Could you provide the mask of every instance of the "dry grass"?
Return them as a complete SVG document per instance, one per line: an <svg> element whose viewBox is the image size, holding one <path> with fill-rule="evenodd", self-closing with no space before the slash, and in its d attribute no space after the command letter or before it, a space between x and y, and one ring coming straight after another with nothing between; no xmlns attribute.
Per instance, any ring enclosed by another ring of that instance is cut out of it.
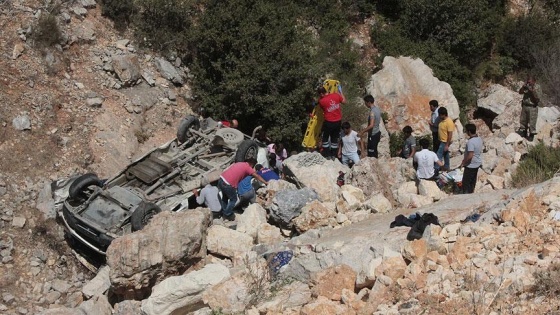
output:
<svg viewBox="0 0 560 315"><path fill-rule="evenodd" d="M560 263L555 263L550 265L548 269L536 271L533 275L535 278L535 284L532 290L536 295L543 295L548 298L552 298L557 297L560 293Z"/></svg>

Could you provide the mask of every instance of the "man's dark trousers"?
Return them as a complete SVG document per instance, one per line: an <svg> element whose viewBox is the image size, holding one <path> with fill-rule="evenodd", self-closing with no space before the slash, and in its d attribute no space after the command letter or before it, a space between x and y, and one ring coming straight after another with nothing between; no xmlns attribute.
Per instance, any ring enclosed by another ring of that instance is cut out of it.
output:
<svg viewBox="0 0 560 315"><path fill-rule="evenodd" d="M474 192L475 187L477 179L477 175L479 167L473 168L465 167L464 169L462 181L462 187L463 193L468 194L470 194Z"/></svg>
<svg viewBox="0 0 560 315"><path fill-rule="evenodd" d="M373 157L378 158L378 145L380 141L381 136L381 132L379 130L377 133L373 134L368 137L367 154L368 157Z"/></svg>

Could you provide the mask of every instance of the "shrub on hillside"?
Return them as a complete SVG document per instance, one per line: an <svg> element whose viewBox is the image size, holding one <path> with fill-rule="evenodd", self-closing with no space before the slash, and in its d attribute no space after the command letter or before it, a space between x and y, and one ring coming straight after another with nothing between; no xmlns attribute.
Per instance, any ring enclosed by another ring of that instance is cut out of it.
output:
<svg viewBox="0 0 560 315"><path fill-rule="evenodd" d="M141 45L147 47L166 53L170 53L177 57L176 53L183 54L191 47L187 43L187 39L190 34L190 29L198 13L197 0L134 0L134 5L136 6L133 20L136 37Z"/></svg>
<svg viewBox="0 0 560 315"><path fill-rule="evenodd" d="M532 69L535 65L535 58L534 53L545 48L550 46L560 34L558 26L553 23L544 14L532 14L517 19L511 18L506 19L502 27L501 36L498 38L497 45L498 50L501 55L510 57L517 61L517 65L518 69Z"/></svg>
<svg viewBox="0 0 560 315"><path fill-rule="evenodd" d="M538 144L531 148L524 158L520 162L512 177L512 185L517 188L539 183L547 180L553 177L556 173L560 171L560 148L555 148L544 145L541 141Z"/></svg>
<svg viewBox="0 0 560 315"><path fill-rule="evenodd" d="M469 66L474 66L487 57L490 51L492 40L499 21L500 6L494 5L492 1L482 0L442 0L438 1L426 0L409 0L401 2L402 12L398 22L409 38L425 41L432 40L440 48L456 57L462 63Z"/></svg>
<svg viewBox="0 0 560 315"><path fill-rule="evenodd" d="M113 20L115 27L119 30L124 30L129 24L132 18L136 11L136 7L134 4L134 0L101 0L100 3L102 11L102 15L107 17Z"/></svg>
<svg viewBox="0 0 560 315"><path fill-rule="evenodd" d="M406 140L404 137L404 133L400 132L394 132L396 133L391 133L389 138L390 156L393 157L398 156L398 152L403 148L405 140ZM423 150L422 149L419 144L420 139L425 139L429 140L429 143L432 143L432 138L431 134L427 134L429 135L418 136L420 137L415 137L416 141L416 150L417 152L421 150Z"/></svg>
<svg viewBox="0 0 560 315"><path fill-rule="evenodd" d="M308 117L304 108L316 97L315 89L320 78L330 77L343 81L343 90L349 102L356 96L363 94L364 70L357 65L359 54L353 50L347 39L346 31L349 26L344 15L332 4L322 3L312 7L305 3L244 0L230 1L210 1L194 27L188 46L193 47L191 71L196 79L192 85L198 99L209 112L218 119L238 118L242 131L249 132L257 125L267 126L269 137L289 143L292 147L301 143ZM368 112L360 102L343 107L345 118L357 127L363 118L355 113ZM313 17L311 8L319 11Z"/></svg>
<svg viewBox="0 0 560 315"><path fill-rule="evenodd" d="M543 89L543 94L542 98L551 102L553 105L560 106L560 89L558 88L560 85L560 36L551 44L536 50L533 54L535 61L535 67L537 74L537 78Z"/></svg>
<svg viewBox="0 0 560 315"><path fill-rule="evenodd" d="M32 28L32 38L35 45L43 48L47 47L51 47L61 42L62 38L62 34L57 21L56 16L50 13L44 13L41 14L39 18Z"/></svg>

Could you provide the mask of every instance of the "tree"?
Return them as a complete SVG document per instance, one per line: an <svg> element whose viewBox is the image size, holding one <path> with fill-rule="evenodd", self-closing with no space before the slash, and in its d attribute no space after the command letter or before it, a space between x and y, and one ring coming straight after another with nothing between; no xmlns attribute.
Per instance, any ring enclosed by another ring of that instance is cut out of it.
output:
<svg viewBox="0 0 560 315"><path fill-rule="evenodd" d="M501 5L493 6L494 1L479 0L408 0L400 3L403 8L399 22L410 38L423 41L432 40L444 50L450 52L462 63L469 66L474 66L489 56L491 45L495 30L500 20Z"/></svg>
<svg viewBox="0 0 560 315"><path fill-rule="evenodd" d="M298 20L297 6L292 5L288 2L278 2L253 0L223 1L209 1L190 41L190 47L194 48L192 71L194 75L193 86L197 99L213 116L222 119L238 118L241 130L248 132L259 124L267 127L274 138L293 142L302 140L302 125L306 123L305 102L310 102L319 70L313 61L313 53L314 42L311 35Z"/></svg>

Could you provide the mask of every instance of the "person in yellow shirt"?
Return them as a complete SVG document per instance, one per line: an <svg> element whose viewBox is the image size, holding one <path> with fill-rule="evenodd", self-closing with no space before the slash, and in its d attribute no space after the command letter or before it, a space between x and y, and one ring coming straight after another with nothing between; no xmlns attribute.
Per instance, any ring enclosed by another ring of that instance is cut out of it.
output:
<svg viewBox="0 0 560 315"><path fill-rule="evenodd" d="M455 126L452 119L449 118L447 109L441 106L438 110L438 114L440 122L438 126L438 135L440 143L437 153L439 160L444 162L443 170L448 172L450 165L450 159L449 148L452 142L452 137L455 130Z"/></svg>

